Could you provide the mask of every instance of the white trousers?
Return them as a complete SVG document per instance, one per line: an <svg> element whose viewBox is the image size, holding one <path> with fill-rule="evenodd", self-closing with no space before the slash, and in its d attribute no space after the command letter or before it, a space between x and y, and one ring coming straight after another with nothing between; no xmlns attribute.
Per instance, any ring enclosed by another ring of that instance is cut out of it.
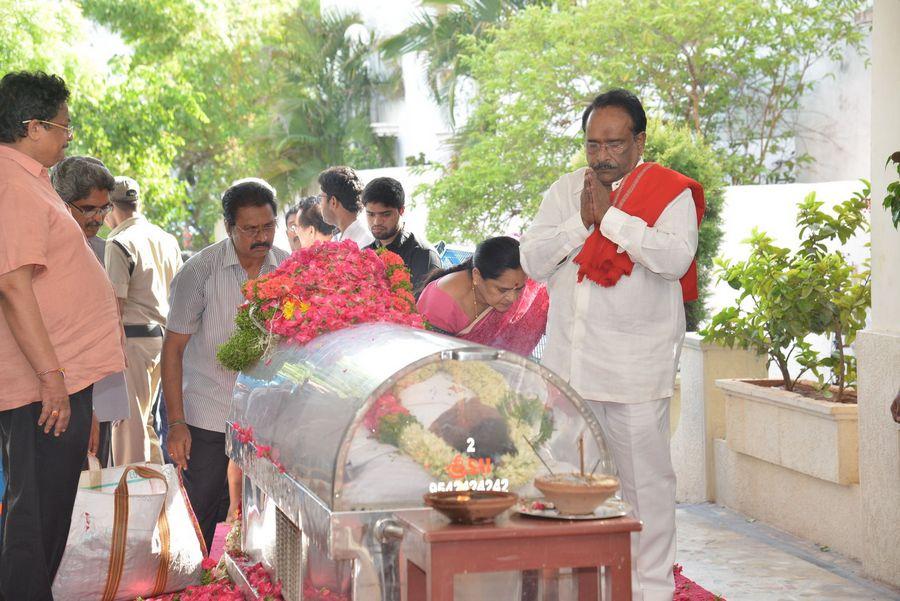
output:
<svg viewBox="0 0 900 601"><path fill-rule="evenodd" d="M674 593L673 565L676 551L675 526L675 501L676 481L670 455L669 418L670 397L658 400L636 403L623 403L587 401L600 423L620 477L622 497L633 507L633 516L644 524L642 530L632 535L632 576L634 601L671 601Z"/></svg>

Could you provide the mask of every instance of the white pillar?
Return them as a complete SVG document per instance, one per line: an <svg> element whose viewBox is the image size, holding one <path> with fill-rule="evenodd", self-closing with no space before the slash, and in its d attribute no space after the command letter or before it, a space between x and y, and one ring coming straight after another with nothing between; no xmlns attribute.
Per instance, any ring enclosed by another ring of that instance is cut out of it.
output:
<svg viewBox="0 0 900 601"><path fill-rule="evenodd" d="M900 44L900 0L875 0L873 12L871 136L872 227L871 236L872 270L872 326L859 335L855 347L859 370L859 423L860 481L865 545L862 560L865 571L874 577L895 585L900 585L900 489L900 429L891 419L889 406L900 388L900 233L892 225L888 212L881 207L888 183L897 179L896 169L889 171L884 168L886 158L893 152L900 150ZM852 127L853 115L847 115L847 125Z"/></svg>

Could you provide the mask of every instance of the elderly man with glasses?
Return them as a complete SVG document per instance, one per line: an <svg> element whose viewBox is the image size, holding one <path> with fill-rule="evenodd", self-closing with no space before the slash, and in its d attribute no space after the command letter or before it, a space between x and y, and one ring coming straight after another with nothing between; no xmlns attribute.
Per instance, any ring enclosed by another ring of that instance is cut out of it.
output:
<svg viewBox="0 0 900 601"><path fill-rule="evenodd" d="M104 377L124 369L119 321L114 293L104 271L85 242L85 237L51 183L47 170L62 160L71 135L67 87L61 78L43 73L15 72L0 79L0 221L0 431L0 449L7 478L0 546L0 599L23 601L52 599L51 585L65 549L82 463L87 451L91 425L93 385Z"/></svg>
<svg viewBox="0 0 900 601"><path fill-rule="evenodd" d="M128 418L117 422L112 429L112 457L116 465L144 462L163 463L159 438L154 427L153 405L160 388L162 342L169 306L168 299L171 281L182 265L181 252L176 238L148 221L140 211L141 205L140 189L136 181L129 177L115 177L114 187L109 196L113 210L106 215L106 223L111 229L105 251L105 265L117 297L124 324L126 356L128 360L126 375L130 413Z"/></svg>
<svg viewBox="0 0 900 601"><path fill-rule="evenodd" d="M238 307L245 301L241 290L245 282L273 271L289 254L273 246L277 215L275 190L263 180L252 178L235 182L222 196L222 206L227 238L206 248L190 258L173 280L167 326L162 351L163 390L168 418L167 448L172 460L184 470L185 488L209 549L211 545L216 524L227 517L229 496L227 483L228 461L225 448L225 426L237 374L223 368L216 360L217 349L233 334Z"/></svg>
<svg viewBox="0 0 900 601"><path fill-rule="evenodd" d="M82 229L89 245L103 265L106 241L97 235L103 224L104 218L113 209L108 196L114 190L115 180L103 163L96 158L85 156L73 156L65 159L54 168L51 177L51 182L62 200L67 204L73 217Z"/></svg>
<svg viewBox="0 0 900 601"><path fill-rule="evenodd" d="M113 209L109 197L115 186L115 179L100 160L87 156L73 156L65 159L54 168L51 175L51 182L62 200L66 203L72 215L83 231L88 244L100 263L104 265L105 240L97 235L105 216ZM92 426L89 452L94 453L104 468L109 464L111 433L111 424L115 421L128 418L129 410L123 371L106 377L94 384L94 422Z"/></svg>
<svg viewBox="0 0 900 601"><path fill-rule="evenodd" d="M624 499L633 507L633 515L644 523L642 531L632 535L634 600L671 601L674 593L675 523L675 476L669 451L669 407L674 388L676 368L685 333L684 302L697 300L698 288L695 258L699 227L705 207L702 186L684 175L642 159L646 138L647 117L641 101L632 93L618 88L599 95L582 112L586 167L562 176L547 190L536 217L521 241L522 266L533 279L547 283L550 299L547 346L541 362L567 380L587 402L603 429L618 470Z"/></svg>

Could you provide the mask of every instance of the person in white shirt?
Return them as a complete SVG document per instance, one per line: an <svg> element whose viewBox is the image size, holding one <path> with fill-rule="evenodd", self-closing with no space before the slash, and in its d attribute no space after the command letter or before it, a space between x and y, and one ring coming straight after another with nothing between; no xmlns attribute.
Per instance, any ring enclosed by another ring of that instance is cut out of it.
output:
<svg viewBox="0 0 900 601"><path fill-rule="evenodd" d="M322 215L326 223L336 227L340 231L334 236L334 241L353 240L362 249L375 241L374 236L370 233L365 215L362 210L361 195L363 187L355 171L348 166L333 166L319 173L318 180Z"/></svg>
<svg viewBox="0 0 900 601"><path fill-rule="evenodd" d="M641 159L646 138L646 115L639 99L626 90L612 90L595 98L581 116L588 167L564 175L547 190L535 220L521 240L522 265L531 278L547 283L550 299L547 346L541 362L562 376L585 398L602 425L618 469L624 499L631 504L635 517L643 521L643 531L633 536L634 600L671 601L674 590L673 565L675 557L675 478L669 451L669 407L685 326L684 301L697 299L695 253L704 205L702 187L685 176Z"/></svg>

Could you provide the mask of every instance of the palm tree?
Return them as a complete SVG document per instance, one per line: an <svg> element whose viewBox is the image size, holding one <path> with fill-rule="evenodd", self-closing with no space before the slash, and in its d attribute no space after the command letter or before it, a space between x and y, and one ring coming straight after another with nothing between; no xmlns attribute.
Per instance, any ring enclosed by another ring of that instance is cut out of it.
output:
<svg viewBox="0 0 900 601"><path fill-rule="evenodd" d="M460 60L463 48L462 41L466 36L475 36L477 40L490 36L490 28L504 21L513 13L530 5L547 5L552 3L548 0L425 0L425 8L420 13L414 23L398 34L384 41L379 45L386 58L397 58L409 52L420 52L426 54L428 83L433 96L438 103L446 107L452 123L457 83L460 77L468 74L466 67Z"/></svg>
<svg viewBox="0 0 900 601"><path fill-rule="evenodd" d="M314 12L300 9L288 16L282 29L284 38L269 51L276 70L282 73L271 118L261 139L267 150L265 174L286 198L308 187L318 173L329 165L352 164L355 168L393 165L393 146L386 140L375 136L370 126L372 103L381 94L390 92L400 81L397 73L382 67L377 63L373 36L365 31L358 15L330 12L320 15Z"/></svg>

